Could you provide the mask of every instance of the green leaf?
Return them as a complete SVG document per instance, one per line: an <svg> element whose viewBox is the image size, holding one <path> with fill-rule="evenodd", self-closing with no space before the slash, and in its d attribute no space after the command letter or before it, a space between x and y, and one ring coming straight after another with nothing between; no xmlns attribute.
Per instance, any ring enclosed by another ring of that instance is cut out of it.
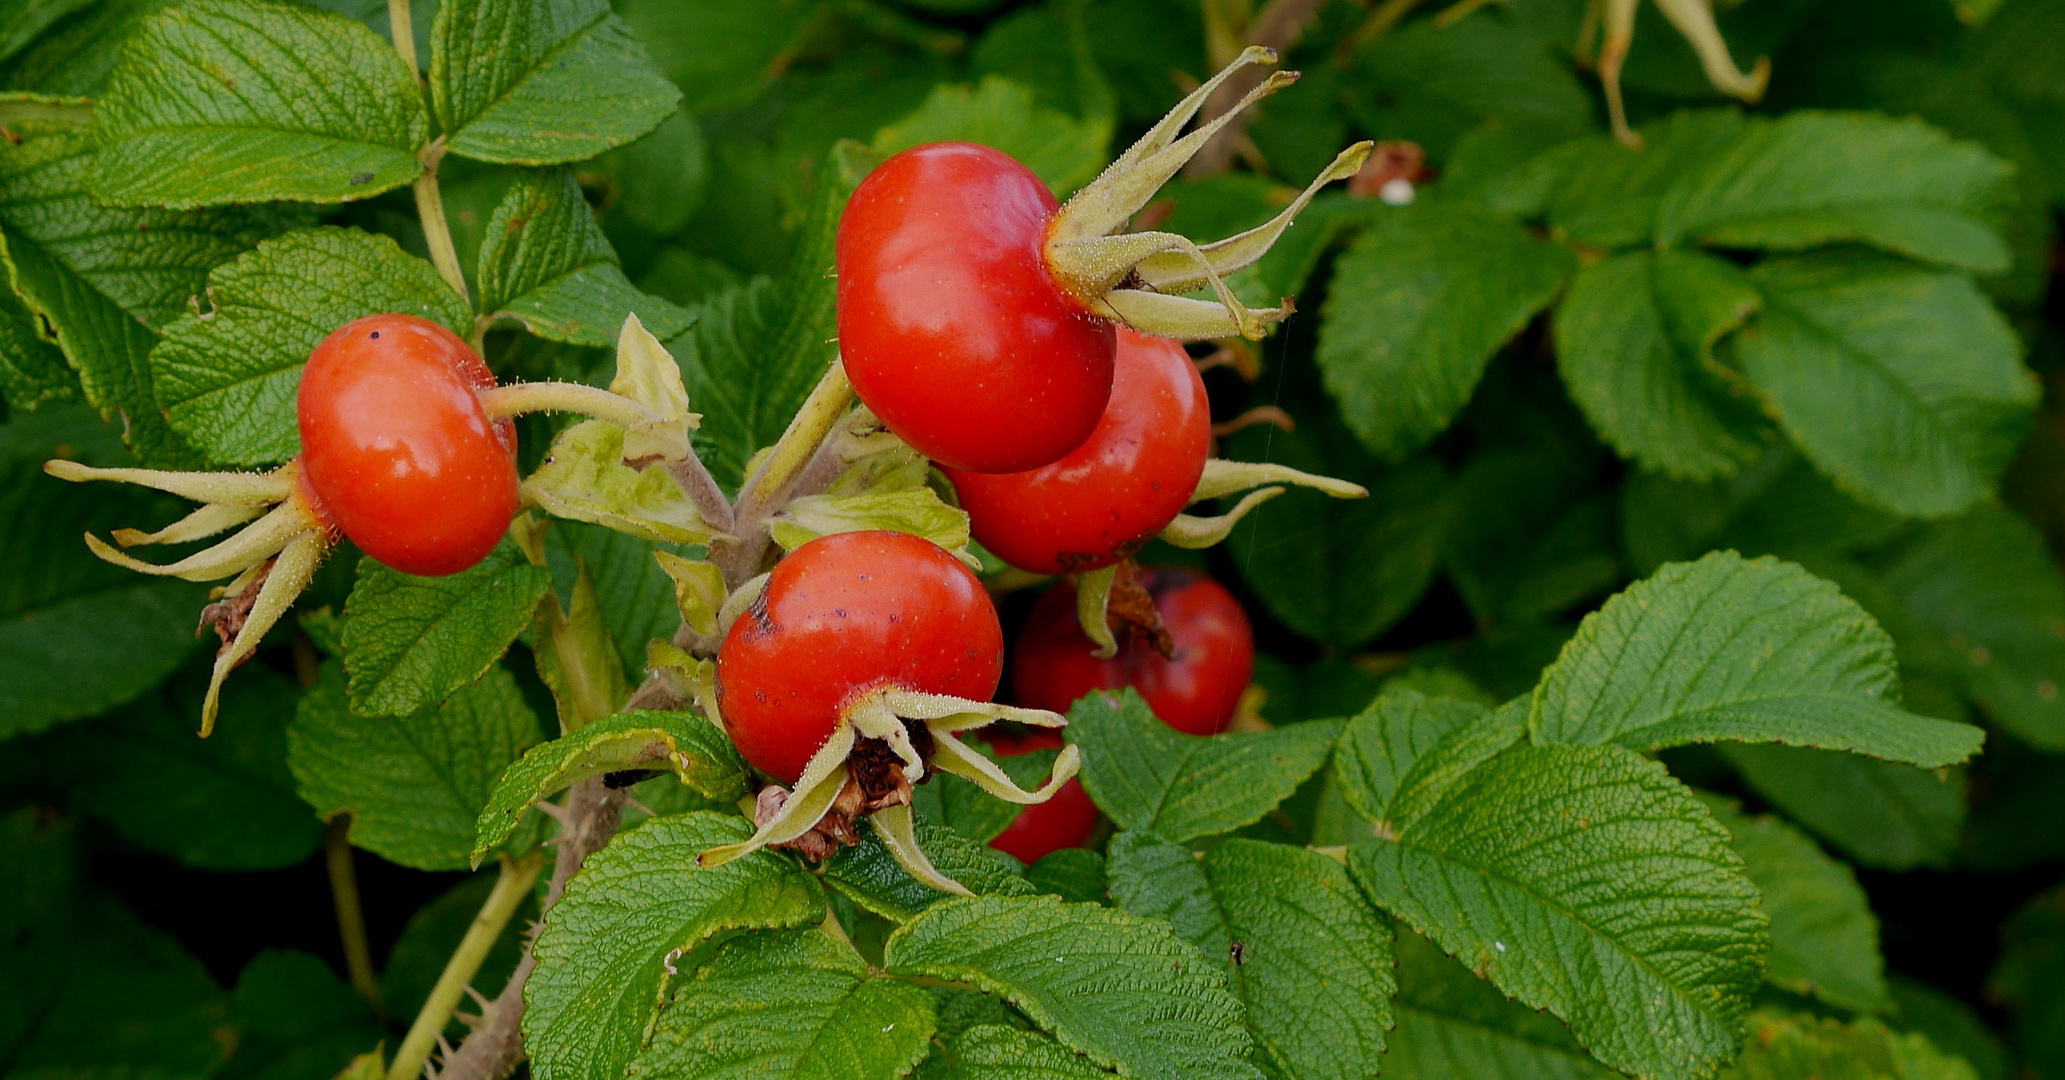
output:
<svg viewBox="0 0 2065 1080"><path fill-rule="evenodd" d="M167 4L168 0L100 0L63 19L0 68L0 87L14 91L35 91L48 95L91 97L100 94L125 45L146 17Z"/></svg>
<svg viewBox="0 0 2065 1080"><path fill-rule="evenodd" d="M514 544L504 539L483 561L458 574L436 577L410 576L367 558L360 562L357 580L346 603L343 644L353 711L366 716L408 716L434 707L454 691L482 677L529 623L538 604L552 588L550 570L530 565Z"/></svg>
<svg viewBox="0 0 2065 1080"><path fill-rule="evenodd" d="M1758 457L1766 428L1740 378L1714 360L1713 345L1761 307L1762 297L1732 266L1697 251L1632 252L1580 271L1553 322L1558 368L1568 392L1597 432L1622 455L1651 470L1682 479L1700 480L1731 475Z"/></svg>
<svg viewBox="0 0 2065 1080"><path fill-rule="evenodd" d="M1563 147L1547 208L1548 224L1554 233L1583 245L1610 250L1648 246L1655 232L1657 215L1664 198L1684 177L1705 167L1716 155L1728 149L1746 127L1746 118L1733 108L1677 112L1639 129L1644 145L1636 150L1609 136L1595 136Z"/></svg>
<svg viewBox="0 0 2065 1080"><path fill-rule="evenodd" d="M1595 129L1595 104L1561 53L1564 39L1553 42L1527 25L1525 18L1508 19L1495 12L1477 12L1448 25L1418 19L1374 39L1357 52L1343 95L1350 112L1372 138L1408 139L1426 147L1439 162L1459 133L1493 117L1522 129L1567 138Z"/></svg>
<svg viewBox="0 0 2065 1080"><path fill-rule="evenodd" d="M381 969L381 994L392 1016L415 1016L441 975L444 968L485 903L499 877L498 869L477 872L417 909L402 928ZM526 899L499 934L469 985L490 998L502 988L520 960L529 926L537 920L536 900ZM464 1035L467 1027L455 1018L446 1027L447 1036L455 1039Z"/></svg>
<svg viewBox="0 0 2065 1080"><path fill-rule="evenodd" d="M819 922L826 912L819 884L788 856L762 850L709 870L696 868L696 857L709 848L748 839L753 827L742 819L702 811L652 821L617 838L587 861L548 916L534 948L537 964L526 984L523 1033L533 1072L541 1080L620 1075L638 1050L677 963L711 937L729 930L791 928Z"/></svg>
<svg viewBox="0 0 2065 1080"><path fill-rule="evenodd" d="M11 57L28 45L53 23L78 10L91 4L93 0L11 0L0 8L0 58Z"/></svg>
<svg viewBox="0 0 2065 1080"><path fill-rule="evenodd" d="M545 165L584 160L643 135L674 111L682 96L652 64L640 43L604 0L455 0L440 4L432 25L429 77L432 104L451 153L480 160L521 165Z"/></svg>
<svg viewBox="0 0 2065 1080"><path fill-rule="evenodd" d="M906 922L936 903L951 897L913 878L880 840L871 819L859 845L842 849L822 864L822 877L827 884L865 910L895 922ZM944 826L920 823L915 831L922 849L940 873L980 895L1028 896L1037 890L1019 872L1014 860Z"/></svg>
<svg viewBox="0 0 2065 1080"><path fill-rule="evenodd" d="M1064 904L1054 897L988 897L954 899L935 905L889 937L882 963L893 974L953 979L1002 996L1043 1029L1099 1065L1118 1068L1122 1075L1210 1080L1261 1075L1245 1061L1251 1045L1241 1025L1241 1008L1213 964L1161 922L1089 904Z"/></svg>
<svg viewBox="0 0 2065 1080"><path fill-rule="evenodd" d="M71 402L80 396L79 377L66 364L62 351L41 336L34 316L12 292L0 292L0 398L11 412L32 412L47 404Z"/></svg>
<svg viewBox="0 0 2065 1080"><path fill-rule="evenodd" d="M1392 832L1409 827L1433 808L1454 784L1483 763L1523 738L1525 706L1517 701L1497 710L1456 698L1428 697L1411 689L1388 689L1345 727L1334 755L1334 771L1347 804L1366 821Z"/></svg>
<svg viewBox="0 0 2065 1080"><path fill-rule="evenodd" d="M1731 1068L1721 1071L1721 1080L1975 1080L1971 1065L1936 1049L1924 1035L1892 1033L1876 1020L1865 1018L1844 1024L1839 1021L1760 1010L1750 1027L1746 1050Z"/></svg>
<svg viewBox="0 0 2065 1080"><path fill-rule="evenodd" d="M1968 515L1927 526L1885 571L1880 583L1896 598L1924 641L1901 640L1911 665L1926 665L1965 686L1990 715L2018 735L2047 750L2065 750L2065 703L2059 696L2060 673L2065 671L2065 588L2044 538L2020 516L2003 507L1984 507Z"/></svg>
<svg viewBox="0 0 2065 1080"><path fill-rule="evenodd" d="M295 709L296 691L289 680L258 667L240 671L225 684L216 734L205 740L194 737L194 728L207 682L206 668L190 667L172 682L104 722L73 726L60 733L54 746L79 804L143 848L172 857L184 865L211 870L268 870L297 864L322 844L323 824L298 797L286 761L286 729Z"/></svg>
<svg viewBox="0 0 2065 1080"><path fill-rule="evenodd" d="M597 347L613 346L627 314L636 313L647 330L663 341L686 330L693 316L669 302L640 292L628 281L571 171L551 170L524 174L508 192L490 220L478 260L480 306L493 317L518 319L531 333L552 340Z"/></svg>
<svg viewBox="0 0 2065 1080"><path fill-rule="evenodd" d="M1118 906L1139 915L1163 918L1226 972L1230 990L1241 999L1260 1065L1273 1076L1309 1080L1365 1078L1377 1073L1393 1017L1389 1000L1398 988L1392 969L1389 927L1365 905L1342 866L1319 853L1272 843L1234 838L1199 857L1155 835L1128 830L1114 838L1109 849L1110 891Z"/></svg>
<svg viewBox="0 0 2065 1080"><path fill-rule="evenodd" d="M0 564L13 569L0 576L0 739L37 732L59 722L96 714L134 698L165 678L195 651L194 622L206 599L203 587L175 580L145 578L98 560L81 542L81 534L176 519L180 501L130 487L70 484L42 474L39 453L0 463L0 520L10 523L0 534ZM89 438L101 427L85 410L76 410Z"/></svg>
<svg viewBox="0 0 2065 1080"><path fill-rule="evenodd" d="M1038 892L1056 895L1068 902L1104 902L1106 895L1106 860L1102 854L1083 848L1062 848L1043 856L1026 869L1025 876Z"/></svg>
<svg viewBox="0 0 2065 1080"><path fill-rule="evenodd" d="M1483 450L1469 460L1457 476L1446 523L1443 560L1447 574L1480 626L1539 624L1622 581L1612 500L1599 489L1595 470L1588 461L1572 461L1537 444Z"/></svg>
<svg viewBox="0 0 2065 1080"><path fill-rule="evenodd" d="M357 1055L380 1041L384 1033L365 1002L317 956L296 950L267 949L254 956L240 973L231 1001L236 1036L231 1058L217 1075L225 1080L299 1080L307 1077L334 1076Z"/></svg>
<svg viewBox="0 0 2065 1080"><path fill-rule="evenodd" d="M635 679L643 675L647 662L647 643L656 638L670 638L682 621L670 579L659 570L653 554L658 549L685 556L693 549L656 543L605 527L563 519L555 521L545 537L545 555L556 582L571 583L577 576L574 559L578 558L588 568L607 628L622 655L627 672ZM563 603L571 603L571 595L562 595Z"/></svg>
<svg viewBox="0 0 2065 1080"><path fill-rule="evenodd" d="M193 464L193 454L165 423L147 359L158 329L185 310L189 298L202 292L210 269L277 230L277 224L255 210L236 208L183 212L154 209L108 209L86 193L86 182L95 171L91 129L67 124L25 121L9 126L22 140L0 157L0 235L14 293L43 321L79 378L86 399L106 417L123 416L129 443L149 465Z"/></svg>
<svg viewBox="0 0 2065 1080"><path fill-rule="evenodd" d="M1778 746L1722 746L1722 755L1738 770L1749 787L1778 810L1847 853L1857 863L1870 868L1904 870L1919 866L1946 867L1955 852L1966 812L1965 780L1958 770L1941 777L1911 766L1835 752Z"/></svg>
<svg viewBox="0 0 2065 1080"><path fill-rule="evenodd" d="M1262 818L1324 764L1343 725L1338 721L1313 721L1262 732L1198 737L1177 732L1159 721L1131 687L1118 691L1087 694L1071 708L1067 740L1082 748L1083 766L1080 779L1095 803L1122 828L1153 831L1178 843L1233 830Z"/></svg>
<svg viewBox="0 0 2065 1080"><path fill-rule="evenodd" d="M1895 975L1890 979L1892 995L1898 1005L1898 1012L1886 1021L1897 1030L1916 1032L1925 1036L1937 1047L1962 1058L1972 1066L1978 1080L2011 1080L2013 1073L2009 1056L1999 1037L1994 1034L1971 1006L1950 994L1925 983Z"/></svg>
<svg viewBox="0 0 2065 1080"><path fill-rule="evenodd" d="M483 679L454 693L435 711L402 718L372 718L353 713L347 706L343 672L336 661L325 662L319 682L301 700L288 734L288 760L303 799L325 820L341 812L351 813L351 842L393 862L421 870L468 869L476 822L502 772L540 737L539 722L506 669L494 668Z"/></svg>
<svg viewBox="0 0 2065 1080"><path fill-rule="evenodd" d="M1302 417L1294 432L1245 431L1230 440L1228 456L1241 460L1269 462L1362 483L1372 493L1365 499L1333 499L1311 491L1292 491L1256 508L1230 535L1230 548L1244 580L1270 614L1307 638L1344 649L1365 644L1404 617L1430 587L1440 556L1448 505L1449 477L1439 462L1425 457L1388 471L1374 464L1336 420Z"/></svg>
<svg viewBox="0 0 2065 1080"><path fill-rule="evenodd" d="M1988 995L2007 1003L2016 1012L2015 1047L2029 1070L2040 1076L2053 1075L2065 1060L2065 984L2065 890L2055 889L2032 898L2008 920L2004 935L2004 947L1999 961L1989 978Z"/></svg>
<svg viewBox="0 0 2065 1080"><path fill-rule="evenodd" d="M715 294L696 308L696 326L669 344L696 408L704 415L703 425L694 435L697 451L719 480L730 488L743 481L746 461L758 449L772 444L836 356L834 306L836 283L830 274L838 217L857 177L849 177L840 169L836 152L819 171L817 188L787 273L779 281L760 277Z"/></svg>
<svg viewBox="0 0 2065 1080"><path fill-rule="evenodd" d="M928 1051L935 1023L931 996L922 988L871 973L854 949L814 928L744 935L722 944L712 959L677 984L648 1042L628 1069L630 1078L748 1076L782 1080L833 1080L845 1077L895 1077L907 1074Z"/></svg>
<svg viewBox="0 0 2065 1080"><path fill-rule="evenodd" d="M1717 551L1693 563L1671 564L1625 591L1586 619L1535 691L1529 731L1542 744L1616 743L1640 750L1712 741L1771 742L1849 751L1934 768L1961 762L1977 752L1984 733L1973 726L1919 716L1898 708L1898 671L1892 641L1869 615L1834 586L1792 564Z"/></svg>
<svg viewBox="0 0 2065 1080"><path fill-rule="evenodd" d="M680 232L701 208L709 169L707 144L699 123L685 111L675 111L651 133L592 162L589 167L604 172L614 184L610 212L657 236L670 236ZM695 257L677 250L677 271L695 265ZM650 279L655 271L649 266L645 278ZM683 300L662 290L669 299Z"/></svg>
<svg viewBox="0 0 2065 1080"><path fill-rule="evenodd" d="M1112 128L1110 120L1081 120L1038 104L1031 89L1006 77L986 75L977 86L936 85L920 110L876 133L871 149L884 156L921 144L942 141L974 142L1006 152L1026 166L1060 198L1095 178L1107 161Z"/></svg>
<svg viewBox="0 0 2065 1080"><path fill-rule="evenodd" d="M1776 120L1751 119L1731 146L1698 171L1684 174L1665 196L1657 215L1656 240L1662 247L1699 242L1723 247L1799 250L1839 241L1858 241L1898 253L1991 274L2008 269L2011 255L1984 217L2010 199L2011 166L1975 144L1955 141L1919 121L1867 114L1798 111Z"/></svg>
<svg viewBox="0 0 2065 1080"><path fill-rule="evenodd" d="M1096 1080L1111 1076L1047 1035L998 1024L987 1024L969 1027L955 1038L949 1048L927 1060L916 1075L919 1080Z"/></svg>
<svg viewBox="0 0 2065 1080"><path fill-rule="evenodd" d="M651 51L653 61L684 94L686 108L699 113L754 96L779 70L779 60L793 49L821 9L814 0L769 5L763 0L697 0L691 4L672 0L625 0L619 7L625 20ZM723 48L712 48L711 42L724 42Z"/></svg>
<svg viewBox="0 0 2065 1080"><path fill-rule="evenodd" d="M164 339L149 356L157 397L172 425L213 461L231 465L257 465L285 461L300 451L294 407L300 372L314 346L344 323L373 313L400 312L431 319L464 336L473 324L466 302L450 290L427 261L405 254L391 238L352 229L324 227L295 231L266 242L208 274L206 297L212 306L183 316L164 328Z"/></svg>
<svg viewBox="0 0 2065 1080"><path fill-rule="evenodd" d="M1755 910L1756 893L1722 830L1693 796L1658 765L1620 747L1522 747L1511 748L1453 783L1435 805L1389 839L1361 841L1349 851L1350 869L1372 900L1422 932L1517 1000L1558 1015L1601 1062L1638 1076L1703 1077L1731 1056L1769 945L1766 918Z"/></svg>
<svg viewBox="0 0 2065 1080"><path fill-rule="evenodd" d="M2011 329L1968 276L1850 250L1792 259L1772 259L1751 270L1751 278L1764 297L1764 309L1734 341L1734 359L1746 378L1767 398L1787 434L1807 458L1846 492L1872 505L1904 515L1942 515L1966 509L1992 496L1998 474L2020 441L2038 393Z"/></svg>
<svg viewBox="0 0 2065 1080"><path fill-rule="evenodd" d="M331 202L359 199L408 183L423 171L415 153L428 138L428 119L411 73L388 44L357 20L277 0L193 0L151 15L131 41L94 110L102 154L89 184L99 199L112 204L184 207L279 200Z"/></svg>
<svg viewBox="0 0 2065 1080"><path fill-rule="evenodd" d="M1552 1017L1505 998L1491 984L1448 957L1424 937L1401 927L1395 937L1400 992L1394 1003L1397 1019L1381 1074L1389 1080L1451 1080L1463 1076L1478 1080L1613 1080L1621 1076L1587 1056L1566 1027Z"/></svg>
<svg viewBox="0 0 2065 1080"><path fill-rule="evenodd" d="M1467 205L1427 203L1377 216L1337 263L1320 327L1317 360L1348 427L1376 454L1392 461L1404 458L1440 433L1467 403L1494 352L1555 298L1575 266L1567 248L1537 240L1517 224Z"/></svg>
<svg viewBox="0 0 2065 1080"><path fill-rule="evenodd" d="M1770 917L1772 948L1764 980L1787 991L1813 996L1839 1008L1860 1012L1884 1012L1892 1007L1879 948L1878 925L1863 891L1849 867L1829 857L1806 835L1771 815L1747 816L1716 797L1704 800L1719 822L1730 832L1734 849L1743 858L1748 876L1762 895L1760 907Z"/></svg>
<svg viewBox="0 0 2065 1080"><path fill-rule="evenodd" d="M531 748L500 777L480 815L471 857L475 866L514 831L525 811L534 803L547 798L584 779L660 771L672 772L682 784L713 801L734 802L746 794L744 763L718 726L690 712L620 712Z"/></svg>

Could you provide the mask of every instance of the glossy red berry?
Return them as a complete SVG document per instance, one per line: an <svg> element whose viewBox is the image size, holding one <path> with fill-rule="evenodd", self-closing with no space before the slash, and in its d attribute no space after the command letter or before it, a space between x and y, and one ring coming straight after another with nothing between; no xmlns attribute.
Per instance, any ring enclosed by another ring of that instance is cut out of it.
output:
<svg viewBox="0 0 2065 1080"><path fill-rule="evenodd" d="M1197 369L1178 342L1119 329L1113 392L1096 428L1087 441L1054 463L1024 472L993 475L946 468L970 520L972 533L983 546L1010 564L1032 572L1054 574L1080 572L1111 565L1140 548L1186 507L1203 471L1211 440L1209 402Z"/></svg>
<svg viewBox="0 0 2065 1080"><path fill-rule="evenodd" d="M1174 659L1166 659L1146 643L1121 632L1119 653L1110 659L1098 659L1078 623L1074 589L1064 580L1041 596L1017 642L1011 668L1013 688L1020 705L1065 712L1076 699L1096 689L1134 688L1157 716L1177 731L1203 736L1223 731L1233 718L1253 670L1253 632L1239 603L1223 586L1187 568L1143 570L1143 580L1174 642Z"/></svg>
<svg viewBox="0 0 2065 1080"><path fill-rule="evenodd" d="M493 376L467 343L439 324L407 314L381 314L358 319L336 330L315 347L302 374L297 401L304 478L321 514L370 556L395 569L417 575L448 575L475 565L503 536L519 502L512 425L488 419L477 394L494 386Z"/></svg>
<svg viewBox="0 0 2065 1080"><path fill-rule="evenodd" d="M896 532L868 531L828 535L805 544L777 563L759 597L733 622L716 658L719 708L731 740L748 762L781 784L794 784L810 759L836 729L842 710L867 691L887 687L989 701L1002 676L1002 635L995 609L974 575L952 555L928 541Z"/></svg>
<svg viewBox="0 0 2065 1080"><path fill-rule="evenodd" d="M837 320L840 354L857 396L898 436L936 462L967 470L1012 473L1051 463L1083 442L1097 424L1113 385L1114 327L1069 294L1049 268L1043 246L1058 205L1040 179L1000 151L969 143L933 143L902 151L871 171L845 207L836 240Z"/></svg>
<svg viewBox="0 0 2065 1080"><path fill-rule="evenodd" d="M1005 830L990 841L989 846L1029 864L1056 850L1084 846L1096 824L1099 812L1077 780L1071 778L1046 802L1023 807ZM992 738L991 747L999 756L1012 756L1061 746L1063 741L1057 732L1038 730L1016 739Z"/></svg>

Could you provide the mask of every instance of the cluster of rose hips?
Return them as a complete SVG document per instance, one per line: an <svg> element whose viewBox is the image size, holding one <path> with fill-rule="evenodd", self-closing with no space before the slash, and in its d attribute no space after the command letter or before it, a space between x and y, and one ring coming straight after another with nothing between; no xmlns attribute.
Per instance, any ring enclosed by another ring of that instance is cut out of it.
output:
<svg viewBox="0 0 2065 1080"><path fill-rule="evenodd" d="M646 536L703 539L712 560L661 559L683 592L684 634L654 660L771 783L755 801L753 839L703 854L707 866L774 844L817 859L855 840L861 815L913 874L941 889L966 891L933 869L914 839L910 787L946 770L1031 809L996 844L1025 860L1086 838L1096 813L1074 779L1078 751L1062 746L1048 782L1028 792L958 736L1001 720L1017 725L995 744L1001 754L1059 745L1060 709L1091 689L1133 684L1172 727L1208 735L1230 722L1252 668L1252 637L1236 601L1197 574L1139 569L1129 558L1155 536L1192 548L1221 540L1244 512L1294 482L1352 498L1360 487L1275 466L1213 461L1205 385L1180 342L1258 336L1292 308L1248 309L1223 278L1259 258L1322 184L1354 174L1370 146L1351 147L1275 220L1202 247L1176 234L1122 231L1134 214L1233 113L1179 136L1212 90L1237 68L1274 57L1252 49L1163 120L1063 208L1028 169L998 151L968 143L929 143L889 158L851 195L837 237L839 363L819 388L846 426L888 432L852 441L935 466L950 483L974 539L995 556L1029 574L1068 576L1040 599L1016 651L1017 707L992 702L1004 669L1001 622L967 555L898 530L829 531L774 559L744 535L752 475L734 505L711 483L688 445L693 417L671 356L629 319L610 391L558 383L497 385L480 357L451 331L412 315L376 314L340 327L312 350L297 393L301 455L272 473L177 473L48 463L53 476L141 483L202 501L201 509L157 533L115 532L120 546L195 541L250 523L227 541L169 565L144 564L89 535L96 554L143 572L207 581L230 578L203 615L223 638L202 720L206 735L222 680L281 616L341 535L387 566L419 576L458 573L485 557L528 503ZM511 415L550 408L593 418L561 434L545 470L519 483ZM1188 505L1248 490L1228 514L1193 518ZM830 424L803 453L815 462L833 446ZM1240 107L1295 79L1278 73ZM691 612L690 592L716 593ZM813 495L792 483L781 498Z"/></svg>

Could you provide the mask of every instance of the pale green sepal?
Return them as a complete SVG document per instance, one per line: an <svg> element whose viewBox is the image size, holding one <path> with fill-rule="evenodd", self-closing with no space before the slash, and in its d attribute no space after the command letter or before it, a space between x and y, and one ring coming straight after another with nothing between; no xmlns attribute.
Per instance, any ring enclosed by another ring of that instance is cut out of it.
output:
<svg viewBox="0 0 2065 1080"><path fill-rule="evenodd" d="M714 661L696 656L667 640L655 638L647 643L647 671L665 680L668 688L677 699L693 702L697 711L709 722L722 731L724 723L716 701Z"/></svg>
<svg viewBox="0 0 2065 1080"><path fill-rule="evenodd" d="M727 536L704 521L666 469L636 470L623 465L626 430L602 421L583 421L561 432L544 464L522 484L525 497L555 516L590 522L645 539L685 544L702 544Z"/></svg>
<svg viewBox="0 0 2065 1080"><path fill-rule="evenodd" d="M1066 718L1054 712L916 691L891 688L882 693L881 698L895 715L928 723L935 732L957 732L975 729L997 720L1007 720L1033 726L1066 727Z"/></svg>
<svg viewBox="0 0 2065 1080"><path fill-rule="evenodd" d="M44 463L44 472L54 477L73 482L100 480L128 483L163 491L199 502L254 506L267 506L284 501L293 489L292 475L284 468L262 473L234 472L187 472L133 468L96 468L66 459L54 459Z"/></svg>
<svg viewBox="0 0 2065 1080"><path fill-rule="evenodd" d="M111 534L117 543L124 548L149 545L185 543L213 536L235 526L258 518L265 510L261 507L211 503L202 506L178 521L155 532L147 533L134 529L115 529Z"/></svg>
<svg viewBox="0 0 2065 1080"><path fill-rule="evenodd" d="M1096 658L1106 659L1116 655L1118 643L1107 621L1109 596L1115 582L1117 566L1113 565L1077 575L1076 583L1077 617L1084 634L1098 647L1092 653Z"/></svg>
<svg viewBox="0 0 2065 1080"><path fill-rule="evenodd" d="M1178 548L1199 549L1213 546L1225 540L1237 523L1257 506L1285 492L1285 487L1269 486L1248 493L1227 513L1212 517L1202 517L1180 513L1158 534L1161 539Z"/></svg>
<svg viewBox="0 0 2065 1080"><path fill-rule="evenodd" d="M1090 303L1092 312L1117 321L1140 332L1181 341L1202 341L1244 336L1243 320L1237 319L1231 310L1219 303L1128 288L1107 292ZM1293 305L1287 304L1275 309L1242 309L1262 326L1280 322L1293 313Z"/></svg>
<svg viewBox="0 0 2065 1080"><path fill-rule="evenodd" d="M311 529L311 521L304 508L296 504L284 504L232 537L193 555L169 564L153 564L128 556L89 532L84 537L87 546L98 558L126 569L153 576L168 576L196 582L216 580L241 572L279 552L295 538Z"/></svg>
<svg viewBox="0 0 2065 1080"><path fill-rule="evenodd" d="M965 550L970 537L968 514L945 503L931 488L923 486L842 496L816 495L791 500L770 522L770 536L787 552L824 535L867 530L887 530L921 537L955 554L961 561L979 569L980 564Z"/></svg>
<svg viewBox="0 0 2065 1080"><path fill-rule="evenodd" d="M1195 287L1209 286L1219 303L1235 321L1243 338L1258 339L1264 331L1263 313L1251 311L1241 304L1196 243L1178 234L1149 231L1052 243L1048 247L1048 257L1057 265L1070 268L1071 282L1088 295L1103 295L1113 289L1141 263L1158 256L1186 266L1198 283ZM1152 327L1134 326L1136 330L1153 333Z"/></svg>
<svg viewBox="0 0 2065 1080"><path fill-rule="evenodd" d="M677 362L659 341L645 329L635 314L627 314L617 344L617 369L609 390L642 404L659 418L626 429L622 444L622 459L639 462L655 459L669 461L683 460L691 454L687 431L700 426L700 416L689 412L689 400Z"/></svg>
<svg viewBox="0 0 2065 1080"><path fill-rule="evenodd" d="M924 761L917 751L902 720L885 701L887 689L867 693L844 710L841 717L853 727L856 736L881 740L888 745L903 763L905 778L912 783L920 782L925 774Z"/></svg>
<svg viewBox="0 0 2065 1080"><path fill-rule="evenodd" d="M1344 150L1285 208L1265 224L1220 241L1203 245L1199 248L1214 274L1227 275L1259 260L1291 225L1294 219L1327 183L1349 178L1359 171L1375 146L1367 139ZM1144 258L1133 268L1159 293L1183 293L1207 285L1208 279L1198 273L1195 262L1183 254L1169 253Z"/></svg>
<svg viewBox="0 0 2065 1080"><path fill-rule="evenodd" d="M709 562L689 559L657 549L654 553L657 563L673 582L676 600L683 620L696 634L714 636L718 629L718 616L727 596L721 571Z"/></svg>
<svg viewBox="0 0 2065 1080"><path fill-rule="evenodd" d="M204 738L211 734L218 708L221 686L228 673L253 652L264 634L272 628L313 577L329 547L324 534L313 531L302 531L294 536L279 554L265 580L243 624L227 648L219 652L212 669L210 683L204 699L199 734Z"/></svg>
<svg viewBox="0 0 2065 1080"><path fill-rule="evenodd" d="M698 855L697 864L705 868L713 868L768 846L792 841L811 831L831 808L849 777L846 761L854 745L855 735L852 725L841 722L824 744L809 760L794 789L777 813L744 842L711 848Z"/></svg>
<svg viewBox="0 0 2065 1080"><path fill-rule="evenodd" d="M966 779L1000 800L1021 805L1045 803L1080 770L1080 749L1073 745L1065 746L1055 759L1048 779L1037 791L1028 792L1021 788L989 758L970 749L957 738L935 732L934 768Z"/></svg>
<svg viewBox="0 0 2065 1080"><path fill-rule="evenodd" d="M1268 484L1291 484L1316 489L1337 498L1365 498L1369 493L1366 487L1346 481L1308 473L1282 465L1228 460L1215 458L1206 460L1203 472L1191 497L1191 503L1224 496Z"/></svg>
<svg viewBox="0 0 2065 1080"><path fill-rule="evenodd" d="M734 621L760 596L769 578L769 573L763 573L744 582L727 597L718 614L717 635L727 635Z"/></svg>
<svg viewBox="0 0 2065 1080"><path fill-rule="evenodd" d="M916 880L942 892L971 897L976 895L964 886L944 876L934 867L918 842L915 833L915 820L909 805L893 805L878 809L872 816L876 834L901 866Z"/></svg>

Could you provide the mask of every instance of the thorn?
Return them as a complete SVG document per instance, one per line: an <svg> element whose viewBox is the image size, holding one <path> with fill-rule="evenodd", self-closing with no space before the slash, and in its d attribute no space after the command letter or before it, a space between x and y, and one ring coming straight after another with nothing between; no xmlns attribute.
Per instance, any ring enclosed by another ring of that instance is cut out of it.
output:
<svg viewBox="0 0 2065 1080"><path fill-rule="evenodd" d="M464 987L465 991L477 1005L481 1008L483 1015L492 1008L492 1002L479 991L469 983Z"/></svg>
<svg viewBox="0 0 2065 1080"><path fill-rule="evenodd" d="M567 825L569 820L567 813L563 807L545 800L539 800L530 804L535 808L563 826Z"/></svg>

